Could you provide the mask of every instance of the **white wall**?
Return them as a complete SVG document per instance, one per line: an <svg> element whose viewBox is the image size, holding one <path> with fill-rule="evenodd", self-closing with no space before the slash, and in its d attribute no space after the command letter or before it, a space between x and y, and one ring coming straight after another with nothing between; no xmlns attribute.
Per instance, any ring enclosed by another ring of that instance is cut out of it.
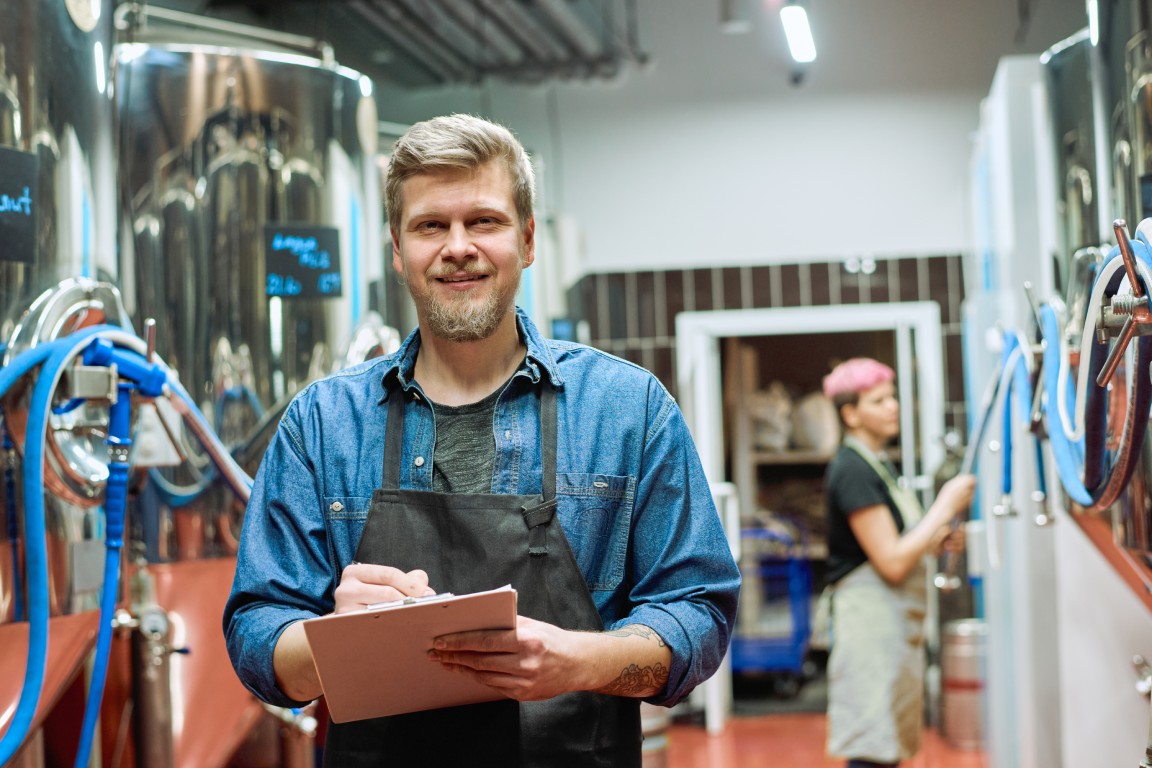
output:
<svg viewBox="0 0 1152 768"><path fill-rule="evenodd" d="M1136 654L1152 659L1152 615L1070 517L1061 515L1056 524L1057 560L1062 564L1057 573L1057 592L1059 600L1060 680L1063 725L1050 736L1061 735L1065 766L1137 766L1143 756L1149 729L1149 702L1134 688L1137 678L1131 660Z"/></svg>
<svg viewBox="0 0 1152 768"><path fill-rule="evenodd" d="M487 84L481 88L380 94L380 117L407 123L449 111L473 112L504 122L546 160L543 200L546 209L574 217L585 237L577 273L825 260L860 253L890 256L957 254L970 246L967 186L970 140L1000 52L1014 51L1013 3L991 0L951 3L902 0L830 1L811 10L821 55L800 87L791 87L773 14L763 14L749 35L722 35L713 0L640 0L640 34L651 63L629 67L615 82L534 86ZM1082 25L1083 5L1068 0L1059 8L1037 4L1027 37L1036 52Z"/></svg>

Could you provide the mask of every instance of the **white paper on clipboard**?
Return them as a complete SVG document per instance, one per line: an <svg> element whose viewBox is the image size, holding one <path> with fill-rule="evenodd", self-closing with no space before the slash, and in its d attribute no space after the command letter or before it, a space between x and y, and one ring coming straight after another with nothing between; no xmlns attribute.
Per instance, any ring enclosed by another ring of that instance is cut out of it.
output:
<svg viewBox="0 0 1152 768"><path fill-rule="evenodd" d="M491 629L510 629L516 626L516 591L509 585L489 591L428 599L305 620L304 627L332 720L338 723L506 698L465 675L447 671L427 656L435 637L456 632Z"/></svg>

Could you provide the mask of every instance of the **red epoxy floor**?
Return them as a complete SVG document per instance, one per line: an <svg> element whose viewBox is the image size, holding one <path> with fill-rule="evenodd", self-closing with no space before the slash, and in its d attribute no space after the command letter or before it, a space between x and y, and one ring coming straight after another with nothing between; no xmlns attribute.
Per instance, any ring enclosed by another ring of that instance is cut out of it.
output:
<svg viewBox="0 0 1152 768"><path fill-rule="evenodd" d="M825 756L826 720L823 714L773 714L761 716L732 718L721 735L711 736L702 728L690 725L675 725L671 728L667 768L843 768L844 761L831 759ZM988 768L983 752L952 750L935 731L929 730L925 736L920 754L913 760L902 764L900 768Z"/></svg>

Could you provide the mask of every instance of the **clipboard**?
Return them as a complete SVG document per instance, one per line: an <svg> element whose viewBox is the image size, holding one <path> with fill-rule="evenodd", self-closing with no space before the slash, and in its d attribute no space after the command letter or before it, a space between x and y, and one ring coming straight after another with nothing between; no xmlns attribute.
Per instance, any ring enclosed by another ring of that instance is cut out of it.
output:
<svg viewBox="0 0 1152 768"><path fill-rule="evenodd" d="M461 595L448 595L404 600L369 607L362 611L330 615L303 621L303 625L332 720L338 723L502 699L506 698L465 675L448 671L426 657L435 637L456 632L486 629L515 629L517 592L509 585L488 591Z"/></svg>

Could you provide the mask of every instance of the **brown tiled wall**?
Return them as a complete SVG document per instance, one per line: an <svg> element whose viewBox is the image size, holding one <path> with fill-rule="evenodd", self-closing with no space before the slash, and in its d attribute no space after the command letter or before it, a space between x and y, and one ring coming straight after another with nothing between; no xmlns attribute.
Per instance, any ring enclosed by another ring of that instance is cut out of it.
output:
<svg viewBox="0 0 1152 768"><path fill-rule="evenodd" d="M963 428L965 422L960 309L964 288L959 255L902 259L876 260L873 274L850 273L842 262L789 264L587 275L569 290L569 305L572 316L589 322L591 344L651 369L675 396L676 392L675 371L675 316L682 311L722 310L879 303L934 300L941 305L947 428Z"/></svg>

